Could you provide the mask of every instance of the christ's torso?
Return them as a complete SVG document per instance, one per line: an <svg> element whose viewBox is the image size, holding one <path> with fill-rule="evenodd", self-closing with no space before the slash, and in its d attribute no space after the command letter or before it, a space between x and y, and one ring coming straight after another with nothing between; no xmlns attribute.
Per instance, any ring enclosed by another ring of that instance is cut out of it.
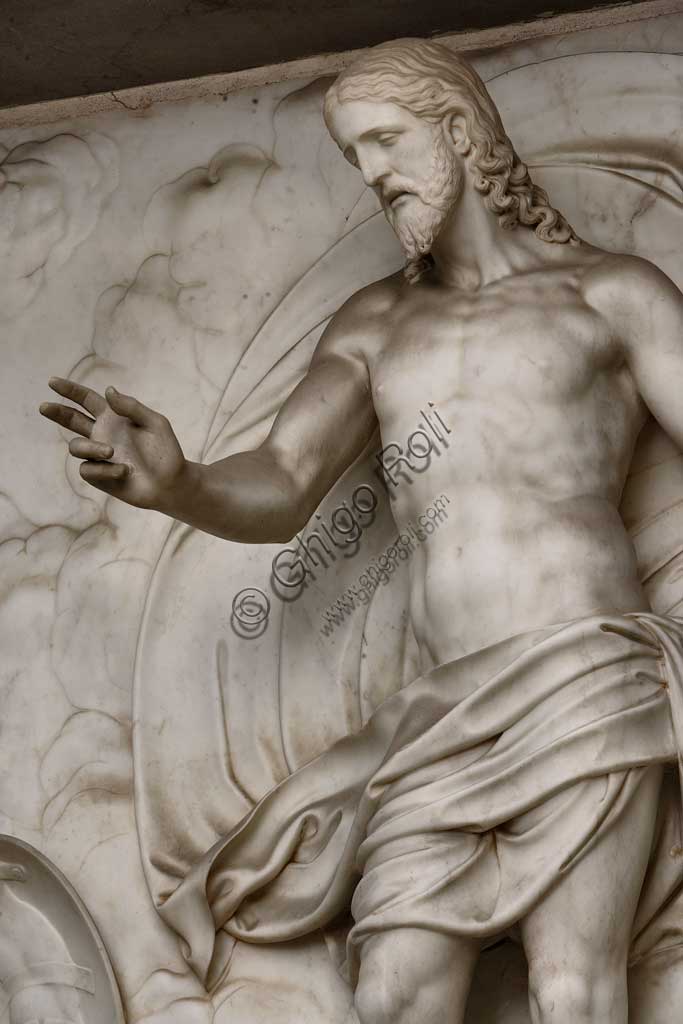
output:
<svg viewBox="0 0 683 1024"><path fill-rule="evenodd" d="M383 445L404 445L424 410L436 410L451 434L423 472L397 479L392 506L398 528L414 523L437 496L448 495L447 518L417 549L411 559L411 617L426 668L527 629L601 611L629 611L648 608L639 582L633 549L617 509L638 434L647 415L615 338L604 319L586 301L586 268L579 263L510 276L472 294L427 283L401 287L384 320L385 328L369 344L365 354Z"/></svg>

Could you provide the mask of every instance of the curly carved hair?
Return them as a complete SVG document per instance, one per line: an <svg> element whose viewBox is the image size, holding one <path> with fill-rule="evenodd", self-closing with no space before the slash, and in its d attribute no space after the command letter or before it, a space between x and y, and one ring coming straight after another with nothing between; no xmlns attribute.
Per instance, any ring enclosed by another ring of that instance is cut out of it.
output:
<svg viewBox="0 0 683 1024"><path fill-rule="evenodd" d="M382 44L366 52L339 75L325 95L324 116L329 127L332 103L359 100L371 100L394 103L435 124L456 112L464 117L468 137L472 147L471 169L475 172L474 187L482 195L485 206L499 218L502 227L510 229L520 224L534 229L537 236L544 241L558 243L575 241L577 236L562 214L551 206L546 192L534 183L505 132L499 113L482 80L469 64L443 44L419 39L402 39Z"/></svg>

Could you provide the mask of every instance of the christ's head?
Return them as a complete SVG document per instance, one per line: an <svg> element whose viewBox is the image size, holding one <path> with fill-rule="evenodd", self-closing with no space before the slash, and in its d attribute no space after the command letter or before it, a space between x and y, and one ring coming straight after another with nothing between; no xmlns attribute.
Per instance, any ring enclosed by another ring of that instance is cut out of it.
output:
<svg viewBox="0 0 683 1024"><path fill-rule="evenodd" d="M386 43L367 52L340 75L326 93L324 113L327 126L348 160L360 169L366 183L376 191L386 215L406 254L408 279L416 279L426 265L431 247L456 207L462 191L469 183L482 197L483 204L498 217L502 228L512 228L520 224L531 228L546 242L567 242L576 236L561 214L550 206L546 193L533 183L505 133L499 113L480 78L469 64L440 43L409 39Z"/></svg>

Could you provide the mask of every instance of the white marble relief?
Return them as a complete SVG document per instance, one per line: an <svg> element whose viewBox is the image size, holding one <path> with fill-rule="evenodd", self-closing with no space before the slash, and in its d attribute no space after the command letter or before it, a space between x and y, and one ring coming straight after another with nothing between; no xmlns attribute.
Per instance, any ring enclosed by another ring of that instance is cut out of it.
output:
<svg viewBox="0 0 683 1024"><path fill-rule="evenodd" d="M326 635L321 635L320 613L358 574L392 539L385 503L364 533L362 558L320 573L303 598L288 606L272 598L267 632L256 640L233 641L221 595L224 579L230 575L233 595L250 586L267 594L274 550L239 549L179 526L171 536L153 583L138 665L139 752L153 749L149 802L143 791L139 804L146 819L148 849L157 853L150 876L161 889L160 872L171 886L179 860L191 863L221 835L239 820L254 800L345 732L359 728L392 684L415 676L414 652L404 650L404 591L398 580ZM531 167L581 233L613 249L648 254L674 277L680 271L670 227L681 218L677 168L680 164L680 104L675 85L677 59L616 56L610 60L610 77L605 75L605 57L590 56L510 73L491 85L512 136L518 126ZM286 303L283 322L266 324L266 345L260 351L258 335L250 354L265 350L274 355L269 384L263 372L254 378L253 406L261 393L266 416L259 432L247 401L240 379L230 383L223 405L234 411L222 436L216 434L202 455L206 462L252 445L263 437L279 404L272 396L280 381L280 402L293 383L275 359L290 348ZM644 527L661 497L661 487L651 487L663 454L652 449L643 444L641 462L651 468L650 491L639 490L636 477L628 492L630 523L643 554L654 531ZM634 123L619 102L626 84L634 74L657 94L653 118ZM676 612L681 595L655 571L663 562L672 567L672 550L656 564L644 556L651 602L662 612ZM201 805L191 799L185 806L157 800L161 781L172 761L179 778L179 792L193 794L202 779L211 779L209 798ZM344 478L319 508L325 522L359 482L374 483L370 462ZM184 852L177 851L166 869L157 856L170 817L178 819L174 834L184 833ZM177 742L167 731L180 722L187 742L196 737L197 747L180 766L176 758ZM288 301L299 311L291 319L304 334L313 300L293 292ZM208 600L199 608L186 583L200 560ZM197 667L207 686L204 705L184 683ZM560 113L567 85L578 101L569 120ZM598 125L611 124L612 147L600 147ZM169 625L187 641L171 649L165 639ZM227 737L214 727L224 713ZM527 78L518 93L511 87L515 79ZM517 993L521 1019L526 1019L522 995ZM667 150L656 143L663 135L670 141ZM492 969L485 954L479 970ZM321 680L325 680L325 701L320 698ZM187 603L178 604L178 594L187 594ZM158 636L154 622L165 624ZM153 690L152 679L165 680Z"/></svg>
<svg viewBox="0 0 683 1024"><path fill-rule="evenodd" d="M141 720L143 732L166 718L167 739L156 766L171 803L165 837L174 848L185 830L203 842L196 820L239 815L275 783L364 719L413 664L413 655L372 642L362 651L357 618L347 620L331 638L311 629L323 605L334 600L368 559L382 550L389 531L386 506L365 532L360 555L320 577L320 589L288 607L275 603L268 629L260 643L239 641L229 626L231 599L244 586L268 587L274 547L247 549L193 533L176 552L166 519L126 508L91 491L65 463L65 445L31 424L37 479L28 480L12 454L3 502L3 648L11 652L3 687L7 711L1 806L4 830L31 840L56 861L85 898L112 954L131 1021L228 1021L344 1021L351 996L334 965L337 947L333 934L265 948L230 942L230 968L211 999L187 967L174 935L156 916L142 876L132 807L131 692L137 635L147 601L138 671L143 701L155 710ZM190 457L212 459L260 440L282 399L301 376L323 325L348 294L400 265L401 256L372 196L338 154L319 119L324 82L299 89L277 87L260 93L262 112L246 96L231 122L231 101L207 113L198 165L191 137L169 141L168 171L160 157L173 119L120 119L103 127L121 152L123 192L95 224L105 187L70 235L72 253L41 297L19 289L7 340L41 338L40 346L18 361L33 383L24 408L35 405L44 373L71 375L99 390L111 382L170 416ZM558 61L513 72L490 85L512 138L579 233L608 248L647 255L675 277L681 140L676 58L620 54ZM214 784L223 754L222 709L201 699L219 680L228 698L227 732L235 780ZM506 1022L525 1020L525 997L513 959L508 959L509 993L492 993ZM398 580L382 606L372 605L368 635L397 632ZM50 216L25 247L29 267L48 247ZM55 192L40 182L35 209L53 210ZM622 102L625 88L638 81L638 117ZM347 494L345 480L320 510L324 519ZM67 338L74 316L65 312L70 294L77 298L78 331ZM488 986L483 982L472 995L478 1020ZM116 265L96 260L114 239ZM88 223L97 237L74 251ZM479 967L484 976L501 952L495 949ZM131 196L128 226L119 218ZM616 143L604 146L606 122ZM121 891L112 893L110 878L120 877ZM92 262L92 285L82 290Z"/></svg>
<svg viewBox="0 0 683 1024"><path fill-rule="evenodd" d="M0 1018L4 1024L27 1024L57 1021L64 1024L123 1024L124 1016L114 974L95 926L77 895L56 869L32 847L9 836L0 836L0 909L3 925L0 937Z"/></svg>
<svg viewBox="0 0 683 1024"><path fill-rule="evenodd" d="M0 277L3 283L0 298L0 315L7 320L31 302L44 282L68 260L74 248L87 238L96 226L102 205L118 184L117 149L110 140L95 133L82 137L61 133L42 141L25 143L8 150L0 147L0 223L2 227L0 254Z"/></svg>

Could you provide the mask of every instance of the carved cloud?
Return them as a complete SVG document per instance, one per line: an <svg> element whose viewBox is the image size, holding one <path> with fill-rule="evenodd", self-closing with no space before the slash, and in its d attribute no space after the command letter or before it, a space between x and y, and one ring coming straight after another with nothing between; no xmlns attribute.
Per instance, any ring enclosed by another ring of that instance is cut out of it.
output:
<svg viewBox="0 0 683 1024"><path fill-rule="evenodd" d="M0 150L0 317L12 318L30 303L50 275L67 261L76 247L93 231L104 202L118 185L118 152L113 142L98 133L82 136L60 134L44 141L24 143L9 151Z"/></svg>

